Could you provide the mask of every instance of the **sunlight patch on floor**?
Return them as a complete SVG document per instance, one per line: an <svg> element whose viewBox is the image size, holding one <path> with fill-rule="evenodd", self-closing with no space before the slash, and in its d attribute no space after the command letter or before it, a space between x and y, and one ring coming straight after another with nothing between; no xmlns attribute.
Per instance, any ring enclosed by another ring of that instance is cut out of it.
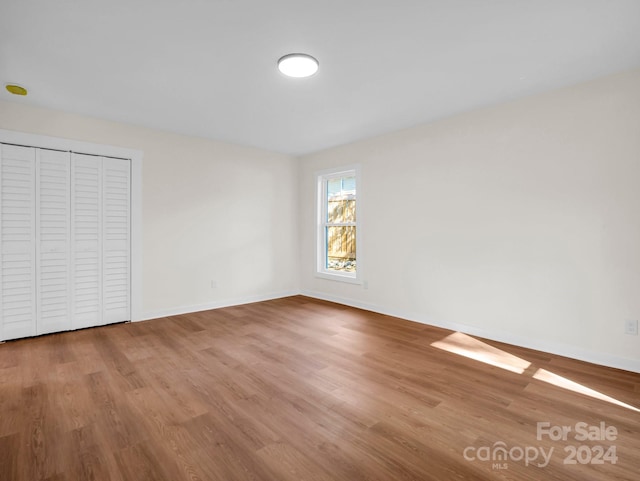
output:
<svg viewBox="0 0 640 481"><path fill-rule="evenodd" d="M630 405L592 389L564 377L541 368L533 374L533 378L540 380L561 388L585 395L623 407L640 413L640 410Z"/></svg>
<svg viewBox="0 0 640 481"><path fill-rule="evenodd" d="M456 332L441 340L430 344L437 348L504 369L521 375L531 364L531 363L516 356L494 347L461 332Z"/></svg>
<svg viewBox="0 0 640 481"><path fill-rule="evenodd" d="M532 363L461 332L454 332L441 340L433 342L431 346L478 361L519 374L524 374ZM638 412L640 409L566 378L541 368L538 368L533 375L533 378L567 390L581 394Z"/></svg>

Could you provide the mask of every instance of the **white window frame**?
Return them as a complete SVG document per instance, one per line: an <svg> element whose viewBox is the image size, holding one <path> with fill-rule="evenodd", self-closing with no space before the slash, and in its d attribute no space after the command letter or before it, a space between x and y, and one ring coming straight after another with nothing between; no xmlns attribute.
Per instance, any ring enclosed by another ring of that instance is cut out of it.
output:
<svg viewBox="0 0 640 481"><path fill-rule="evenodd" d="M362 284L362 244L360 239L361 235L362 216L361 201L361 170L359 164L316 172L316 210L317 214L316 237L316 277L356 284ZM325 230L327 225L327 190L326 185L329 180L339 177L355 175L356 181L356 220L353 224L356 229L356 273L334 271L326 268L326 262L327 250Z"/></svg>

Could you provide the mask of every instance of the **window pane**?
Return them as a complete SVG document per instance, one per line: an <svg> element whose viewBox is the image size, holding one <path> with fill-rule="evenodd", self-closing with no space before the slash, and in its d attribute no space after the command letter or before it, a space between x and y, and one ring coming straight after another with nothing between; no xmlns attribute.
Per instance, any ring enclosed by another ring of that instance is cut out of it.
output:
<svg viewBox="0 0 640 481"><path fill-rule="evenodd" d="M356 208L355 199L345 198L338 199L330 200L329 199L327 209L327 223L350 223L356 221Z"/></svg>
<svg viewBox="0 0 640 481"><path fill-rule="evenodd" d="M327 198L331 198L333 196L340 195L342 190L342 178L335 178L327 180Z"/></svg>
<svg viewBox="0 0 640 481"><path fill-rule="evenodd" d="M356 180L355 176L349 176L351 177L346 177L342 178L342 191L345 192L351 192L355 195L356 187Z"/></svg>
<svg viewBox="0 0 640 481"><path fill-rule="evenodd" d="M355 176L349 176L345 177L328 179L326 183L327 193L327 217L326 221L329 223L347 223L356 221L356 209L355 205L356 197L356 180Z"/></svg>
<svg viewBox="0 0 640 481"><path fill-rule="evenodd" d="M330 200L335 197L353 196L355 199L356 189L356 180L355 176L350 176L346 177L328 179L326 183L327 187L327 198Z"/></svg>
<svg viewBox="0 0 640 481"><path fill-rule="evenodd" d="M355 226L330 226L326 228L327 263L326 268L329 270L347 272L356 272L356 230Z"/></svg>

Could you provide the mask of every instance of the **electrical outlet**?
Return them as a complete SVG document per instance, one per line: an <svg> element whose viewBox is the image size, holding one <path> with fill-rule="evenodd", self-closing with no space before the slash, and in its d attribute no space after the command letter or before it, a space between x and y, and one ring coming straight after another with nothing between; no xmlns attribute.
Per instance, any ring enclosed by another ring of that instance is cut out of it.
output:
<svg viewBox="0 0 640 481"><path fill-rule="evenodd" d="M366 291L369 287L368 282L369 281L365 280L363 282L363 287Z"/></svg>
<svg viewBox="0 0 640 481"><path fill-rule="evenodd" d="M625 333L631 335L638 335L638 320L626 320L625 323Z"/></svg>
<svg viewBox="0 0 640 481"><path fill-rule="evenodd" d="M211 280L211 288L213 289L217 288L217 281L213 280Z"/></svg>

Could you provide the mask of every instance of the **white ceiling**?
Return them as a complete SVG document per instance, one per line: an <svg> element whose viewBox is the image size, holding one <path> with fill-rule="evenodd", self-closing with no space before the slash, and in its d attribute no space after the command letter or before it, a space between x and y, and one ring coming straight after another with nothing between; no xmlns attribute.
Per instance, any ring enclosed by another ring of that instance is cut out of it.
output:
<svg viewBox="0 0 640 481"><path fill-rule="evenodd" d="M129 0L0 0L0 83L19 82L31 91L26 99L13 98L3 89L0 98L113 120L268 149L291 154L303 154L448 116L460 112L638 67L640 67L640 0ZM308 52L320 61L320 71L313 77L305 80L285 78L275 67L278 57L293 52Z"/></svg>

